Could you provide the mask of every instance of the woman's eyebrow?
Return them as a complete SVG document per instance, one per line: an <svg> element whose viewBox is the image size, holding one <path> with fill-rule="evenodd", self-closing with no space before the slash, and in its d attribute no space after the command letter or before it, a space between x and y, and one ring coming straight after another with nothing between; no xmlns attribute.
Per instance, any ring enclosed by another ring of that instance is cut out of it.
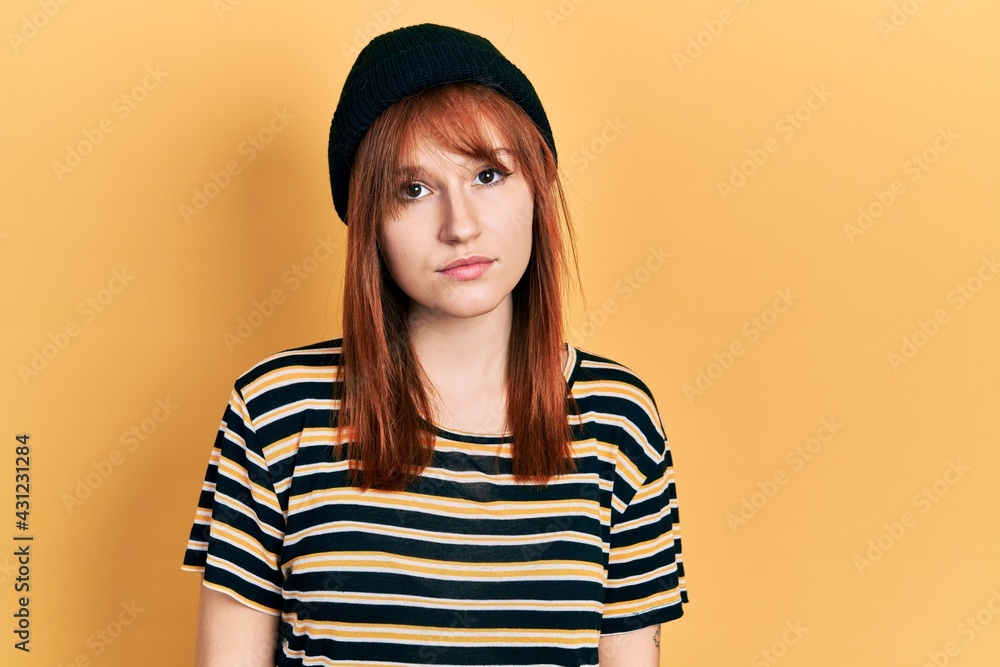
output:
<svg viewBox="0 0 1000 667"><path fill-rule="evenodd" d="M481 158L474 156L468 158L463 165L467 169L473 168L480 163L488 161L495 158L507 158L514 155L512 150L502 147L497 147L494 152ZM401 165L392 173L396 178L405 179L418 179L424 177L427 173L424 167L420 165Z"/></svg>
<svg viewBox="0 0 1000 667"><path fill-rule="evenodd" d="M393 172L394 176L399 179L419 179L425 175L425 171L421 166L406 165L402 165Z"/></svg>

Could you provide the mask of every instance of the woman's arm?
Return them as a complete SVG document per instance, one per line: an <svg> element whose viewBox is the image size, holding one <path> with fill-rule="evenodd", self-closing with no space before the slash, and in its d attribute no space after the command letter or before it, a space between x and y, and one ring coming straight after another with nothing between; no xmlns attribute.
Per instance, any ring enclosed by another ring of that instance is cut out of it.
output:
<svg viewBox="0 0 1000 667"><path fill-rule="evenodd" d="M601 636L599 643L599 661L600 667L659 667L660 663L659 659L660 653L659 645L660 625L653 625L635 631L612 635Z"/></svg>
<svg viewBox="0 0 1000 667"><path fill-rule="evenodd" d="M275 667L274 655L278 637L277 630L279 617L250 608L224 593L202 586L199 607L195 667Z"/></svg>

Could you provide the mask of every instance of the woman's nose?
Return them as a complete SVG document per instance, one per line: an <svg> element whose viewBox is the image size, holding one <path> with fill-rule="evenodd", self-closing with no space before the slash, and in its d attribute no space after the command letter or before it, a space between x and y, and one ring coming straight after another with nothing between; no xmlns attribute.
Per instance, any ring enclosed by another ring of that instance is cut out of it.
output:
<svg viewBox="0 0 1000 667"><path fill-rule="evenodd" d="M472 240L478 236L481 231L480 212L475 201L475 194L462 186L449 187L442 210L441 231L442 240L449 243L462 243Z"/></svg>

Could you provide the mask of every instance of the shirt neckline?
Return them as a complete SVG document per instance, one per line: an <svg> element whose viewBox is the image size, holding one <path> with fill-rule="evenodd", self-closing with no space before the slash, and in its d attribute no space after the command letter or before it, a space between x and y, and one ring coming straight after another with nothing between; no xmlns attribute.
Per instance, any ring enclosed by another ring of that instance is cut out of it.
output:
<svg viewBox="0 0 1000 667"><path fill-rule="evenodd" d="M510 441L511 433L500 434L492 433L487 434L468 432L453 428L444 428L435 424L434 429L436 435L447 439L480 444L500 444ZM571 391L573 383L576 377L580 358L578 349L568 343L564 343L564 347L568 352L566 362L563 368L563 375L567 383L567 392Z"/></svg>

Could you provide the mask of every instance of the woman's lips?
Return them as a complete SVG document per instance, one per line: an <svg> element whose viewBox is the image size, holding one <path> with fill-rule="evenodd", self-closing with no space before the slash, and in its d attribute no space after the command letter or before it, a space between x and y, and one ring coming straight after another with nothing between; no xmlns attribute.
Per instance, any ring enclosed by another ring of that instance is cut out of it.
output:
<svg viewBox="0 0 1000 667"><path fill-rule="evenodd" d="M472 280L481 276L493 264L493 260L483 260L473 263L461 265L440 271L440 273L457 280Z"/></svg>

